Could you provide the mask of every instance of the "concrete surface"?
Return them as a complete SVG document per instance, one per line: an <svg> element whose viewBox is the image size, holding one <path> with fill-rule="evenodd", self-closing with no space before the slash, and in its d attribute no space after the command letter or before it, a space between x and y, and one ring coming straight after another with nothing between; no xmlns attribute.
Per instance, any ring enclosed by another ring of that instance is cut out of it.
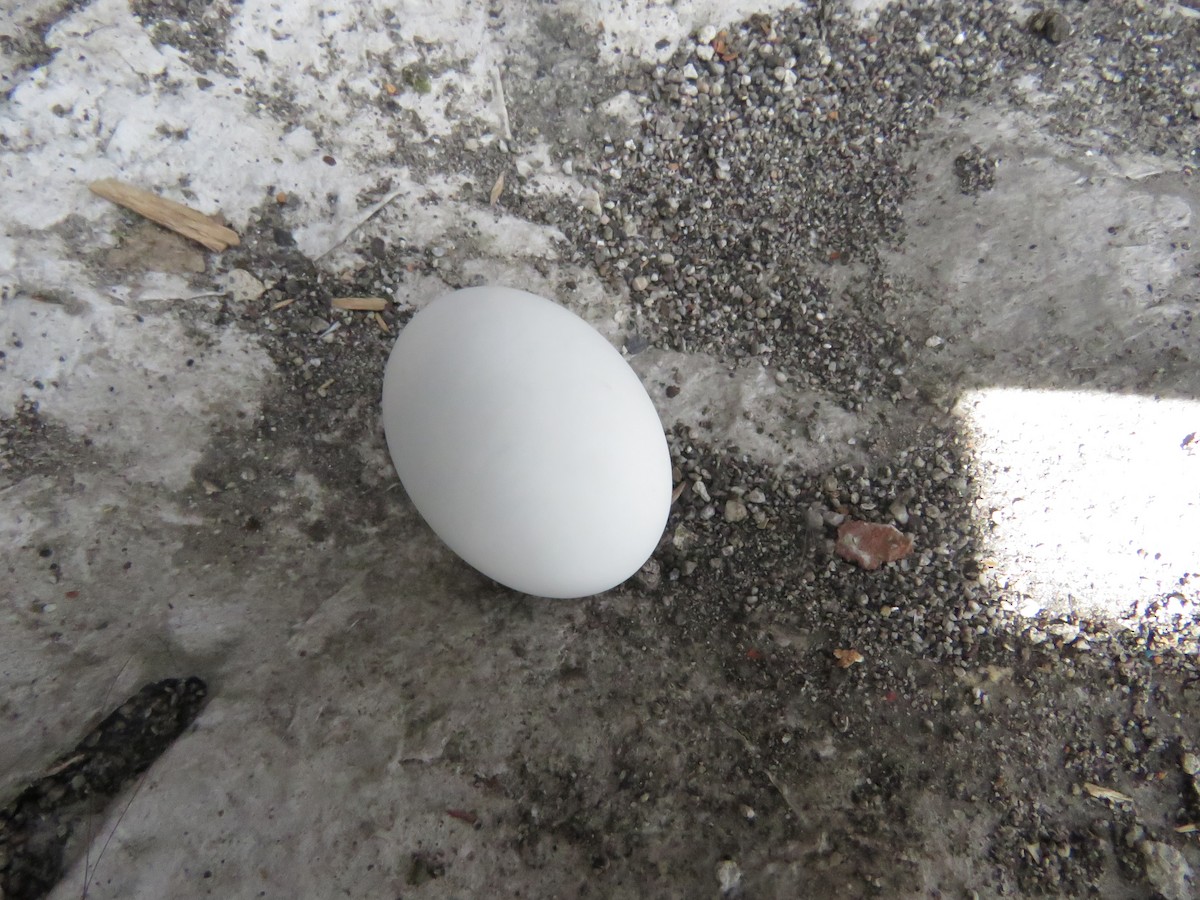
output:
<svg viewBox="0 0 1200 900"><path fill-rule="evenodd" d="M774 4L374 0L214 3L39 0L0 13L0 173L0 415L3 419L0 796L17 792L139 684L171 675L202 675L211 697L194 728L73 841L62 897L243 897L674 897L1164 895L1191 890L1200 797L1178 760L1200 742L1194 707L1200 475L1197 346L1190 328L1200 289L1196 160L1197 116L1181 108L1173 151L1092 131L1063 134L1060 90L1015 75L1008 91L946 101L907 151L902 235L879 247L877 268L858 260L816 268L837 310L886 281L873 322L912 341L901 387L848 402L774 361L637 339L643 299L605 276L545 210L594 228L593 204L624 196L599 161L644 124L628 66L666 63L706 25L731 29ZM379 377L396 328L441 290L478 281L512 284L568 303L626 351L659 408L689 490L656 562L624 588L578 603L515 596L474 573L440 546L398 488L377 421ZM897 497L919 518L953 516L973 554L964 582L945 582L937 547L875 581L830 554L831 522L847 513L883 518ZM117 176L227 218L243 246L211 255L89 195L87 183ZM953 449L976 494L929 513L912 460ZM951 160L972 144L999 160L993 188L964 194ZM863 505L854 480L882 467L919 487ZM328 298L369 292L391 301L385 321L329 311ZM1200 28L1189 3L1138 13L1173 35ZM767 499L742 532L728 529L720 510L758 487ZM903 591L936 577L962 603L906 607ZM834 8L849 28L869 28L888 3L856 3ZM1081 790L1102 779L1135 799L1106 805ZM868 651L864 664L841 670L830 651L854 645ZM1200 95L1195 64L1169 76ZM1085 4L1062 2L1084 40ZM1032 7L1000 6L1019 24Z"/></svg>

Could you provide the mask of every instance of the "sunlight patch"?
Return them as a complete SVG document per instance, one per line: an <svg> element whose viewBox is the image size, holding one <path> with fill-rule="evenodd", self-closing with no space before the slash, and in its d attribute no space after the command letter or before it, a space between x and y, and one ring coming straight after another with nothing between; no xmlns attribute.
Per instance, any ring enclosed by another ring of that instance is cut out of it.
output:
<svg viewBox="0 0 1200 900"><path fill-rule="evenodd" d="M1200 402L1097 393L992 389L967 394L959 407L975 445L984 516L990 516L994 576L1020 613L1032 616L1042 611L1121 615L1163 597L1191 612L1200 578Z"/></svg>

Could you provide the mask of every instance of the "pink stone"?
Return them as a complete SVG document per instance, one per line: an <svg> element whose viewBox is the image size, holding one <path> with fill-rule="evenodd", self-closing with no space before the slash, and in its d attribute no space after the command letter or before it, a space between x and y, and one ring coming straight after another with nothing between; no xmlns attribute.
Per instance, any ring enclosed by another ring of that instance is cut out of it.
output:
<svg viewBox="0 0 1200 900"><path fill-rule="evenodd" d="M885 563L903 559L913 550L913 538L888 525L851 520L847 520L839 527L836 549L839 556L868 570L875 570Z"/></svg>

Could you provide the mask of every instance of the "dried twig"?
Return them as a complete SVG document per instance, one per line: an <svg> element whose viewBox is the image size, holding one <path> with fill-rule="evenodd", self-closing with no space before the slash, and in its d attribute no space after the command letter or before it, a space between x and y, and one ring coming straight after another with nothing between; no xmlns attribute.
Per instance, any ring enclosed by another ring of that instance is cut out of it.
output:
<svg viewBox="0 0 1200 900"><path fill-rule="evenodd" d="M1085 790L1091 797L1119 803L1133 803L1133 798L1117 790L1101 786L1091 783L1085 783L1083 786Z"/></svg>
<svg viewBox="0 0 1200 900"><path fill-rule="evenodd" d="M132 211L214 251L219 252L240 244L240 238L233 230L221 224L211 217L189 207L164 198L145 190L126 184L115 179L105 179L92 183L89 187L93 193Z"/></svg>
<svg viewBox="0 0 1200 900"><path fill-rule="evenodd" d="M360 229L398 198L408 193L410 189L406 187L401 187L386 196L369 209L338 239L315 257L317 261L328 255L343 244Z"/></svg>
<svg viewBox="0 0 1200 900"><path fill-rule="evenodd" d="M331 307L344 310L378 312L385 310L388 304L386 299L374 297L344 297L331 300Z"/></svg>
<svg viewBox="0 0 1200 900"><path fill-rule="evenodd" d="M87 759L86 754L76 754L65 759L52 767L43 773L43 778L57 775L80 762Z"/></svg>
<svg viewBox="0 0 1200 900"><path fill-rule="evenodd" d="M507 141L513 140L504 92L501 73L498 66L494 66L492 72L492 78L494 89L498 102L502 136Z"/></svg>

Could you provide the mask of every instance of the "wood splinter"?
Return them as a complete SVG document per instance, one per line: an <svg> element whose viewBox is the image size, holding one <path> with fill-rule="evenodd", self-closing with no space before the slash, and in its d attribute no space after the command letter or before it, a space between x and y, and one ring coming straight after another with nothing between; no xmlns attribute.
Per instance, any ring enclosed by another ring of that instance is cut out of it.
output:
<svg viewBox="0 0 1200 900"><path fill-rule="evenodd" d="M124 183L115 179L105 179L91 183L89 188L95 194L132 211L180 235L195 241L214 251L219 252L240 244L240 238L233 230L221 224L211 217L182 204L166 199L148 191Z"/></svg>
<svg viewBox="0 0 1200 900"><path fill-rule="evenodd" d="M379 312L385 310L388 304L387 299L372 297L344 297L331 300L331 305L335 308L343 310Z"/></svg>

